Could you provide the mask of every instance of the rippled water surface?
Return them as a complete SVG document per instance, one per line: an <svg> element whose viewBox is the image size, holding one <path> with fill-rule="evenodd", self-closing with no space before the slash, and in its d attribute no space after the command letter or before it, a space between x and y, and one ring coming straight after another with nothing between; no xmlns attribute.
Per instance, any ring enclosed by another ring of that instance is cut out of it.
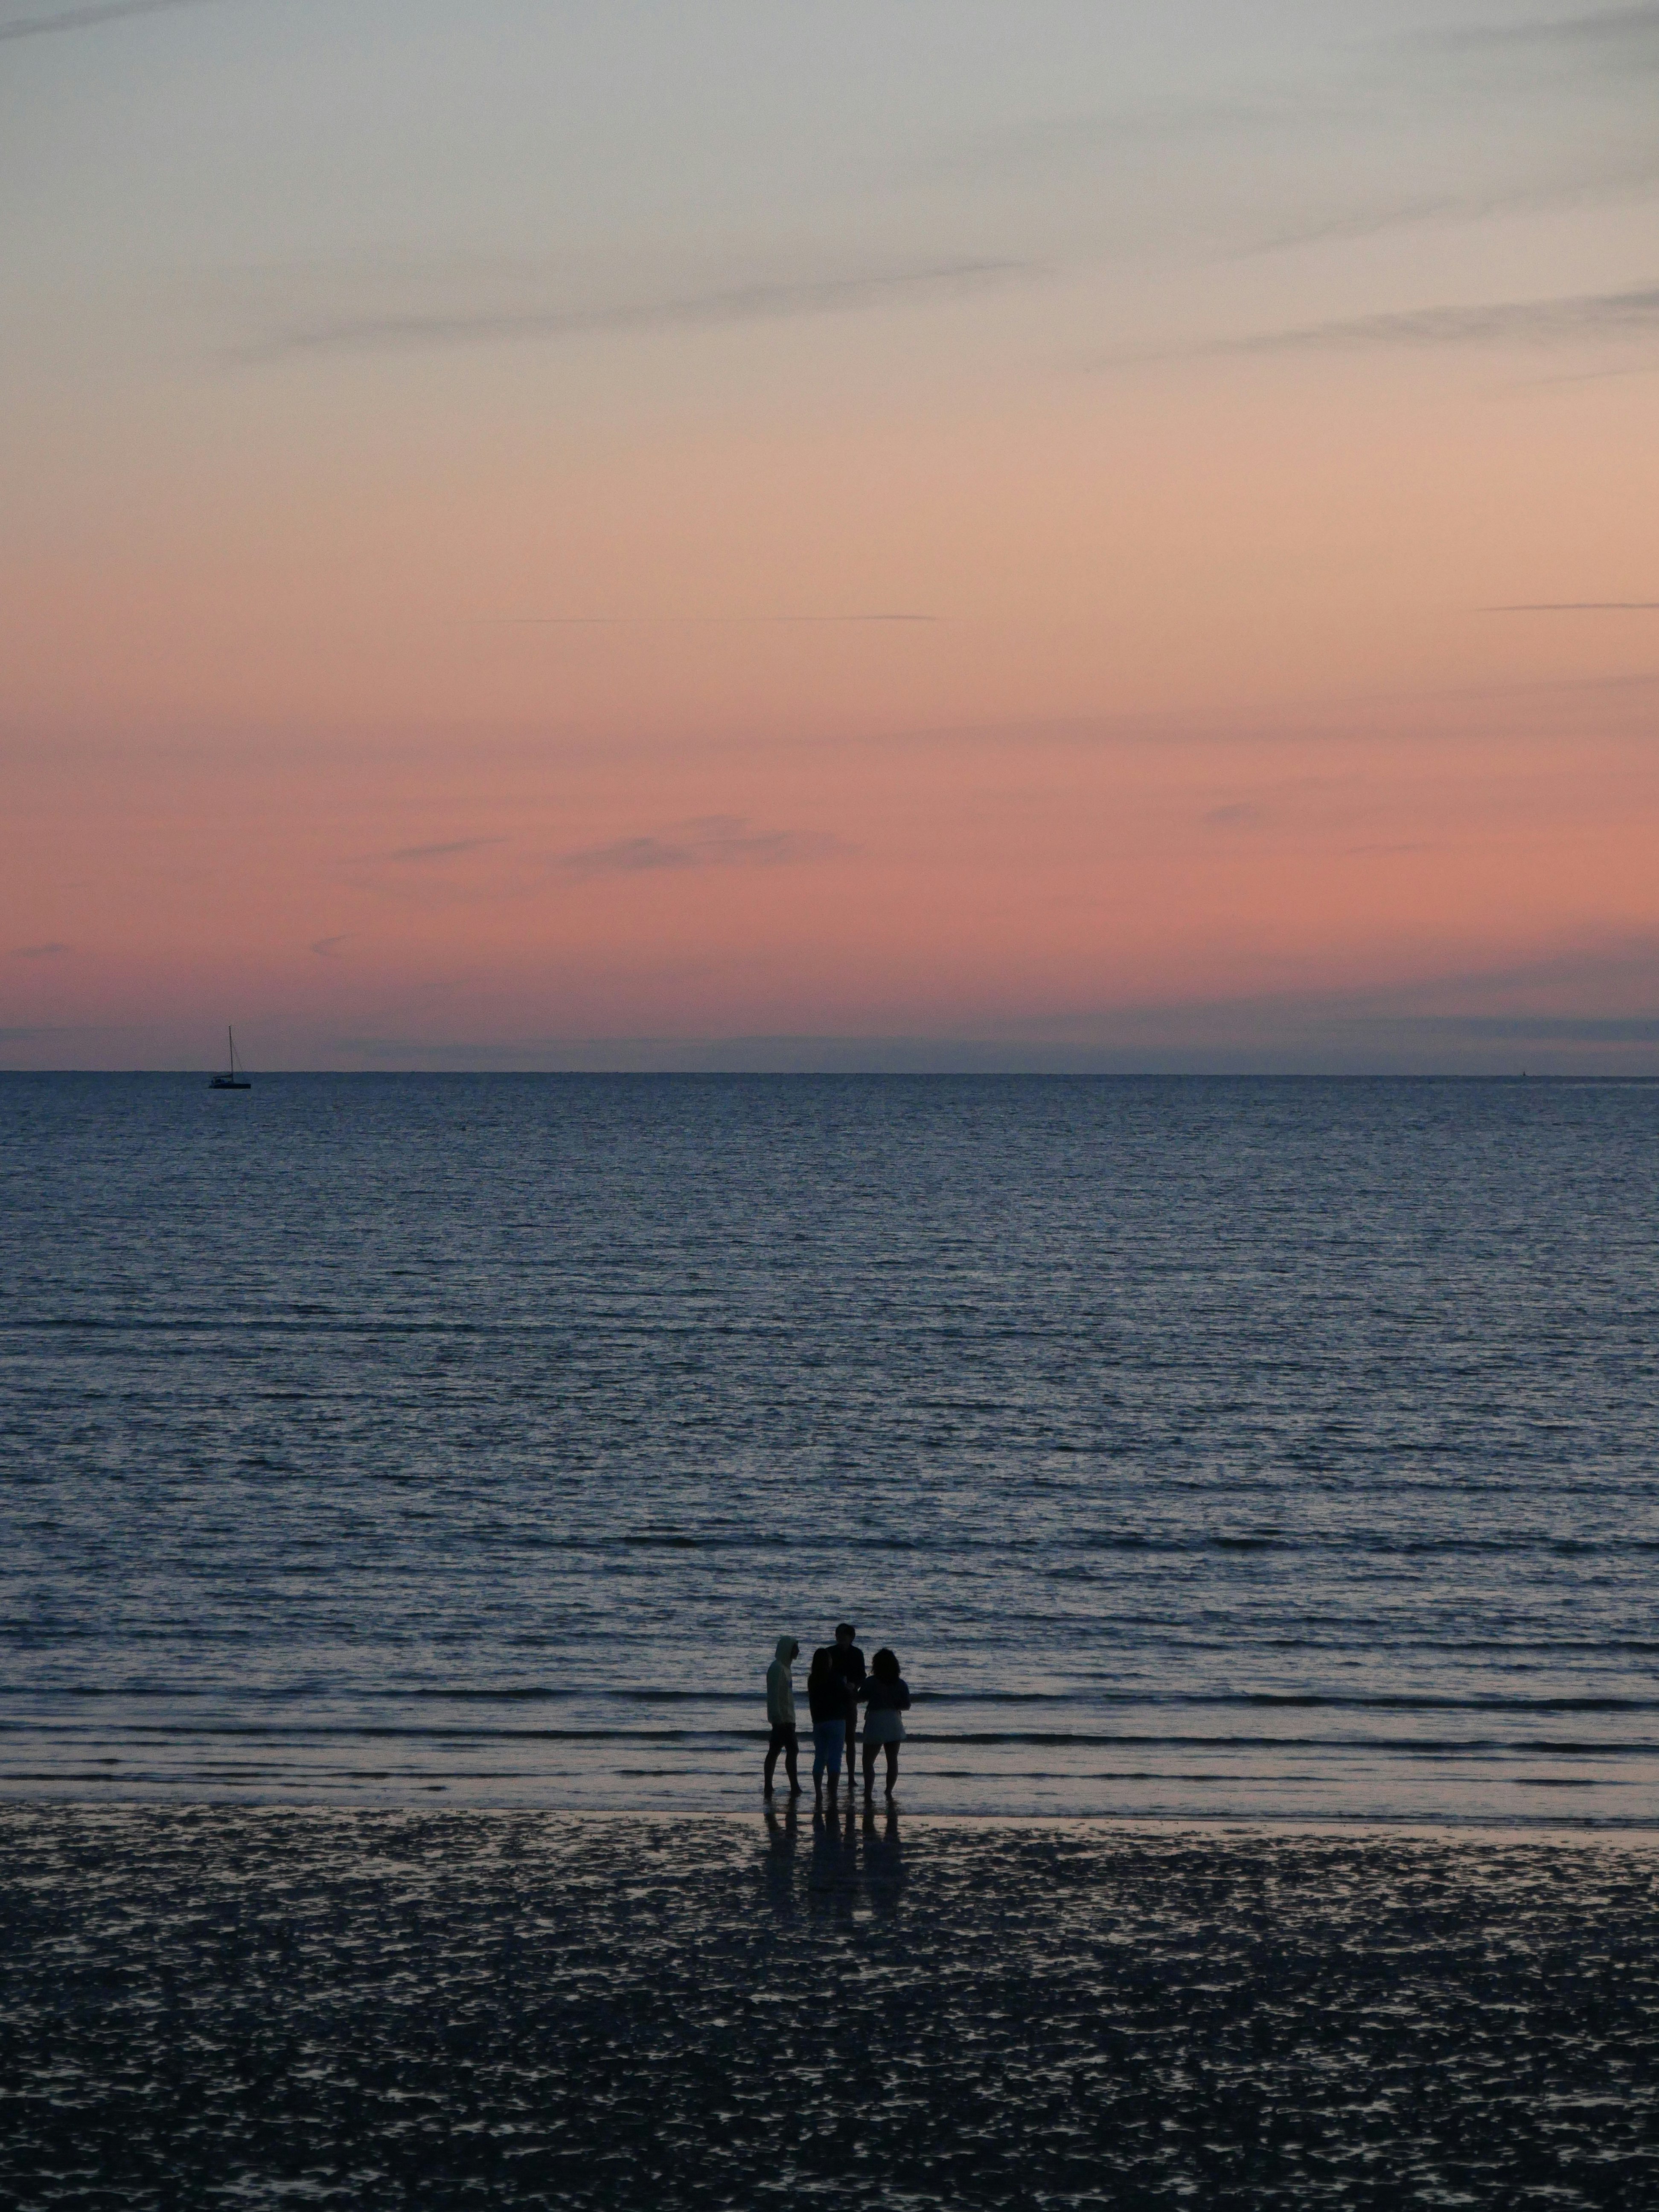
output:
<svg viewBox="0 0 1659 2212"><path fill-rule="evenodd" d="M763 1669L781 1630L809 1649L843 1615L899 1651L916 1697L901 1795L932 1811L1643 1822L1659 1817L1659 1090L1633 1085L995 1079L258 1078L251 1093L211 1094L198 1078L0 1077L0 1431L7 1540L0 1561L0 1785L15 1793L720 1808L755 1795Z"/></svg>

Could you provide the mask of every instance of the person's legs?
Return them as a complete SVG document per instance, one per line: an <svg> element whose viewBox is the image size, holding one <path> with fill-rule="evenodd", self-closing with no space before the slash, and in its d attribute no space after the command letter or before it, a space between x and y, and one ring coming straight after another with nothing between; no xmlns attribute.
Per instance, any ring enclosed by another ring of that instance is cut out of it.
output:
<svg viewBox="0 0 1659 2212"><path fill-rule="evenodd" d="M841 1729L839 1721L815 1723L813 1775L815 1795L821 1793L824 1774L829 1776L831 1802L833 1803L839 1777L842 1751Z"/></svg>
<svg viewBox="0 0 1659 2212"><path fill-rule="evenodd" d="M896 1790L898 1761L899 1746L896 1741L885 1745L886 1769L885 1796L891 1797Z"/></svg>
<svg viewBox="0 0 1659 2212"><path fill-rule="evenodd" d="M867 1801L872 1795L875 1758L877 1747L866 1739L864 1746L863 1759L865 1796Z"/></svg>
<svg viewBox="0 0 1659 2212"><path fill-rule="evenodd" d="M774 1723L764 1763L763 1796L772 1796L774 1778L780 1751L783 1754L792 1794L801 1794L797 1773L798 1749L797 1732L794 1727L786 1723Z"/></svg>

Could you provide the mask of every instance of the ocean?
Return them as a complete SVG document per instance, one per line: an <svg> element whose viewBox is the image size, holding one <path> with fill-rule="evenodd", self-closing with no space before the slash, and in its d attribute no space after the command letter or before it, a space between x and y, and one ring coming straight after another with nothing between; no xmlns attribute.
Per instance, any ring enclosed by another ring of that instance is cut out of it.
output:
<svg viewBox="0 0 1659 2212"><path fill-rule="evenodd" d="M809 1651L843 1618L897 1653L914 1694L900 1802L937 1814L1636 1827L1659 1822L1659 1086L1597 1083L1034 1079L264 1076L246 1093L211 1093L199 1076L0 1076L0 1792L23 1798L726 1812L757 1803L766 1667L781 1632Z"/></svg>

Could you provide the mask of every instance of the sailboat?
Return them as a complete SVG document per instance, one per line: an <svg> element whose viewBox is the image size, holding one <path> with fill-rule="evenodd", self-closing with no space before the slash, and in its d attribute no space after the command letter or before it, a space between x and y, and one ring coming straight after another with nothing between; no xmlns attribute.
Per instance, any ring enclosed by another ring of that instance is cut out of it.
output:
<svg viewBox="0 0 1659 2212"><path fill-rule="evenodd" d="M234 1039L234 1030L228 1024L228 1058L229 1061L228 1072L214 1073L210 1079L210 1087L216 1090L251 1090L251 1080L238 1071Z"/></svg>

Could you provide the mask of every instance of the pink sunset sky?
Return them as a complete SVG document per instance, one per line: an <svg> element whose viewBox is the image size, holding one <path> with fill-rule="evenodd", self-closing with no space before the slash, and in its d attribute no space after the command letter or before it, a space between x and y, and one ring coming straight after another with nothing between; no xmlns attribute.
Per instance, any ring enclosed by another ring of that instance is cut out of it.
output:
<svg viewBox="0 0 1659 2212"><path fill-rule="evenodd" d="M232 1021L254 1067L1002 1067L1659 1072L1659 8L1503 0L1233 0L568 6L541 0L143 0L106 7L0 1L0 1066L202 1067Z"/></svg>

